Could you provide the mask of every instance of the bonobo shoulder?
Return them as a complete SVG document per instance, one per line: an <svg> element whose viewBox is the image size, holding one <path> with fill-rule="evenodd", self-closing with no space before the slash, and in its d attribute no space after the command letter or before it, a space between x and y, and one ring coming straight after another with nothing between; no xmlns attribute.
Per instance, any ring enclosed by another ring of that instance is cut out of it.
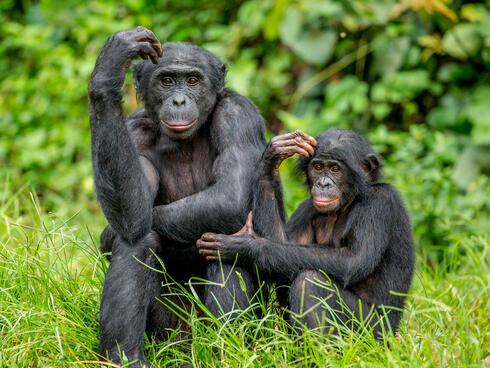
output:
<svg viewBox="0 0 490 368"><path fill-rule="evenodd" d="M313 203L311 198L309 198L300 203L300 204L294 212L291 217L287 224L287 228L291 230L295 228L301 223L307 223L311 222L313 217L317 214L316 210L314 208Z"/></svg>
<svg viewBox="0 0 490 368"><path fill-rule="evenodd" d="M252 144L265 147L265 127L264 120L255 104L248 98L230 90L226 90L220 94L220 98L216 106L213 117L212 128L221 138L228 138L237 143Z"/></svg>
<svg viewBox="0 0 490 368"><path fill-rule="evenodd" d="M232 121L241 120L247 118L251 118L250 122L262 127L264 126L264 121L256 105L248 98L230 90L225 90L221 95L221 97L216 106L215 113L219 116L223 114L233 118Z"/></svg>
<svg viewBox="0 0 490 368"><path fill-rule="evenodd" d="M138 152L142 153L147 150L151 150L154 146L160 134L159 127L148 116L144 108L131 113L125 120L125 123Z"/></svg>
<svg viewBox="0 0 490 368"><path fill-rule="evenodd" d="M376 208L389 206L391 209L391 211L382 211L390 216L392 216L401 211L404 215L406 213L404 204L401 196L399 192L393 185L386 183L377 183L370 186L365 200L371 208Z"/></svg>

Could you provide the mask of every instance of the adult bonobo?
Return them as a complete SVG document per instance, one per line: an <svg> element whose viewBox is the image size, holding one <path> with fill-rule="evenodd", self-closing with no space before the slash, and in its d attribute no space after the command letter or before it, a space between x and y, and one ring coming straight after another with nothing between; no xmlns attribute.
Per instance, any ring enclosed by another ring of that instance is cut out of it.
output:
<svg viewBox="0 0 490 368"><path fill-rule="evenodd" d="M241 236L204 234L198 242L199 252L212 262L219 258L227 263L236 260L242 266L257 266L263 274L280 283L291 285L288 297L284 299L293 313L300 315L299 320L311 328L331 327L331 321L352 322L352 316L362 317L377 334L388 325L381 326L375 312L368 316L371 307L380 314L386 309L392 331L398 327L405 298L401 295L408 292L414 267L414 248L410 223L401 198L393 186L378 182L382 165L378 156L365 139L352 131L329 129L314 139L299 131L273 138L265 151L259 166L259 182L255 191L253 211L255 227L269 239L254 236L250 214ZM301 204L284 228L281 220L281 208L276 205L275 193L277 189L278 169L282 161L296 153L304 155L299 159L299 167L306 175L311 197ZM332 313L321 306L320 297L337 313ZM325 274L331 279L332 288L324 287L328 280ZM343 302L343 307L339 301L339 295Z"/></svg>
<svg viewBox="0 0 490 368"><path fill-rule="evenodd" d="M100 238L102 251L112 251L111 263L104 283L100 314L100 349L103 354L118 364L123 351L129 361L136 360L135 366L149 365L142 352L145 329L163 339L167 338L168 328L179 328L179 319L155 298L162 294L161 283L162 275L146 266L160 268L155 254L164 261L167 273L175 280L185 282L191 276L198 276L222 283L221 272L216 264L209 264L199 255L194 243L206 230L232 234L241 227L251 206L251 181L265 145L263 118L250 100L224 88L225 64L208 51L189 43L168 43L161 45L152 32L141 26L131 30L115 33L107 40L97 60L89 86L89 96L93 168L97 195L109 224ZM254 279L244 270L239 270L247 285L246 292L242 292L235 272L227 281L227 287L207 286L200 291L206 305L213 313L247 307L254 292ZM121 106L121 91L127 67L136 56L148 59L134 63L133 72L137 91L145 103L145 108L123 118ZM181 303L176 297L170 303Z"/></svg>

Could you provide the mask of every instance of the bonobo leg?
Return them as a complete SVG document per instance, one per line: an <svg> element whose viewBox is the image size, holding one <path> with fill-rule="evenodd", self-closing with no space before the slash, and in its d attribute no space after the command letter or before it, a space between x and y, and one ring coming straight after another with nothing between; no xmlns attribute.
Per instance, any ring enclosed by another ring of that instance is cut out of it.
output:
<svg viewBox="0 0 490 368"><path fill-rule="evenodd" d="M204 304L214 316L218 317L224 314L227 314L235 310L245 310L251 303L257 288L255 280L249 272L243 268L226 264L220 264L216 261L207 265L206 279L214 283L218 283L220 285L206 284L204 294ZM240 285L240 281L238 273L243 280L247 290L244 291ZM238 312L233 312L227 316L233 319L238 316ZM226 279L226 283L224 287L221 286Z"/></svg>
<svg viewBox="0 0 490 368"><path fill-rule="evenodd" d="M109 262L111 260L111 256L112 255L108 254L112 252L113 245L116 239L117 235L114 230L109 226L111 225L107 225L105 229L103 231L100 236L100 250L101 252L106 258Z"/></svg>
<svg viewBox="0 0 490 368"><path fill-rule="evenodd" d="M152 251L156 253L161 245L157 234L152 232L136 244L130 245L117 236L113 247L112 258L104 284L100 310L100 353L116 363L120 363L123 351L129 361L140 360L130 367L150 367L143 354L144 333L146 327L147 313L149 301L160 294L160 286L161 274L149 268L145 264L153 268L159 268L158 260L154 256Z"/></svg>
<svg viewBox="0 0 490 368"><path fill-rule="evenodd" d="M333 326L333 333L339 334L337 326L344 326L353 330L359 327L358 321L362 320L364 324L372 328L376 336L381 330L380 321L374 312L374 308L366 302L361 300L355 293L349 290L343 289L333 281L330 281L325 275L317 271L309 270L302 272L296 277L291 286L289 294L289 301L292 314L292 323L298 333L301 333L301 325L305 325L311 329L319 329L324 333L328 333L329 329Z"/></svg>

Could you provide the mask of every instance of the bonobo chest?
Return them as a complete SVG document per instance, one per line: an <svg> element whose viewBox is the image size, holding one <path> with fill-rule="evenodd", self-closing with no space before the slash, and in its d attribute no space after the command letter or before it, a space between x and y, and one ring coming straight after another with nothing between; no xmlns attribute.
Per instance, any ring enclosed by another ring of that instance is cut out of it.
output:
<svg viewBox="0 0 490 368"><path fill-rule="evenodd" d="M212 168L214 159L211 150L209 132L206 129L195 136L192 140L180 141L176 143L176 147L169 151L159 151L158 168L160 175L160 184L158 194L154 205L167 204L178 200L203 190L209 186L214 180L212 173Z"/></svg>
<svg viewBox="0 0 490 368"><path fill-rule="evenodd" d="M314 237L316 243L324 245L328 245L331 247L339 248L343 246L341 241L344 233L346 222L346 217L341 215L334 214L334 215L323 216L319 216L313 219L312 224Z"/></svg>

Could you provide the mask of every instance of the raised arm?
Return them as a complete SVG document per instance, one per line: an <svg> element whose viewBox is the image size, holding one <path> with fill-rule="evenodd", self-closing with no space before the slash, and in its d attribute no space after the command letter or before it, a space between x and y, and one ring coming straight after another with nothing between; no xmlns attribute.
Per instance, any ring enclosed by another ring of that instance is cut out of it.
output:
<svg viewBox="0 0 490 368"><path fill-rule="evenodd" d="M314 153L315 139L298 130L297 131L272 138L265 150L260 160L257 172L257 184L254 185L252 210L254 218L255 231L260 235L268 239L283 242L287 241L287 236L284 226L285 217L282 196L282 189L279 174L279 168L282 162L287 158L296 154L300 154L308 157Z"/></svg>
<svg viewBox="0 0 490 368"><path fill-rule="evenodd" d="M211 125L211 143L215 150L216 156L213 167L214 183L204 190L169 204L155 207L153 211L154 219L153 228L167 238L182 242L195 242L205 231L222 232L228 231L231 225L237 230L241 228L250 209L251 189L258 162L266 144L264 136L265 130L263 119L255 106L249 99L234 93L226 91L224 96L216 107Z"/></svg>
<svg viewBox="0 0 490 368"><path fill-rule="evenodd" d="M150 58L155 64L162 53L162 47L152 32L140 26L134 29L113 34L107 41L99 55L88 87L90 115L92 158L96 193L106 217L112 229L130 243L134 243L150 231L152 222L152 206L158 182L158 174L149 160L139 156L133 143L122 115L121 102L121 88L123 84L127 67L135 57Z"/></svg>

